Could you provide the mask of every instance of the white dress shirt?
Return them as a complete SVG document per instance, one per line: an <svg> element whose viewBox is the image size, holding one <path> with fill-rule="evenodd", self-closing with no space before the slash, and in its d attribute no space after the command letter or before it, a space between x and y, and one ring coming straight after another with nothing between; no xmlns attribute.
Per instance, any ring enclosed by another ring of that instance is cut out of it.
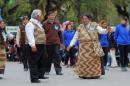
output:
<svg viewBox="0 0 130 86"><path fill-rule="evenodd" d="M35 47L36 45L35 46L34 29L35 29L35 25L34 24L36 24L39 28L43 29L42 26L41 22L38 21L39 20L33 19L34 18L30 19L30 22L27 23L27 25L25 26L25 32L26 32L27 39L29 44L31 47ZM33 24L33 23L35 23ZM32 22L33 22L33 23Z"/></svg>

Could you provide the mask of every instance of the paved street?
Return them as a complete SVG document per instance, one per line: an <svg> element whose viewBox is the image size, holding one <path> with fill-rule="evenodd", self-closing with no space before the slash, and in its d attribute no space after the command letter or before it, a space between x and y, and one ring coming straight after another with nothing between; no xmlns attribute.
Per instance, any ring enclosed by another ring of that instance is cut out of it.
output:
<svg viewBox="0 0 130 86"><path fill-rule="evenodd" d="M128 72L121 72L119 68L111 69L108 71L107 71L106 75L101 77L101 79L95 80L84 80L77 78L79 77L75 75L75 74L71 68L63 68L63 71L64 75L62 76L56 76L53 68L52 67L52 71L50 75L48 76L51 77L47 80L41 80L43 81L39 84L31 84L29 78L29 72L24 72L22 68L22 65L18 63L14 63L10 62L12 63L7 63L6 70L6 72L4 76L3 75L4 79L2 80L0 80L0 86L130 86L130 68ZM1 74L0 76L2 76Z"/></svg>

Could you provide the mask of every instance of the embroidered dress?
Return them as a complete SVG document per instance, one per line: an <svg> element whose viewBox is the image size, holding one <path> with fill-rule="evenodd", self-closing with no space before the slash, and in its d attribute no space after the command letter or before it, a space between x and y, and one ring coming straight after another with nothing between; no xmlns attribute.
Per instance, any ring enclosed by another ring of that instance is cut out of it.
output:
<svg viewBox="0 0 130 86"><path fill-rule="evenodd" d="M102 75L101 64L101 57L95 56L94 54L94 50L93 48L95 44L99 44L98 33L98 32L105 33L106 33L106 30L101 30L101 28L99 28L98 29L97 24L93 23L92 22L90 26L90 23L88 26L84 26L82 23L77 30L77 32L74 37L70 44L70 46L73 46L75 44L76 40L79 40L80 44L79 49L80 47L79 54L76 64L75 68L75 72L81 77L93 77L100 76ZM89 31L89 35L88 33ZM91 34L91 38L90 36ZM93 43L94 41L94 45Z"/></svg>

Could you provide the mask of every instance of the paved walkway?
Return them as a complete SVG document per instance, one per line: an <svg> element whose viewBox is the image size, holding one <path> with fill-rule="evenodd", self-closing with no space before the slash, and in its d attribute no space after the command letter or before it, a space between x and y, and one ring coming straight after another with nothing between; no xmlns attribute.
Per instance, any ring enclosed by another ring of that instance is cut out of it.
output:
<svg viewBox="0 0 130 86"><path fill-rule="evenodd" d="M6 70L6 72L4 76L2 75L0 75L4 77L4 79L0 80L0 86L130 86L130 68L128 72L122 72L121 73L120 68L109 69L111 70L107 71L106 75L101 77L101 79L95 80L85 80L79 79L77 75L75 75L75 74L71 68L63 68L63 71L64 75L62 76L56 76L53 68L52 67L52 71L50 75L48 76L51 77L47 80L42 80L42 82L38 84L31 84L29 78L29 72L24 72L22 68L22 64L16 63L14 63L10 62L12 63L7 63Z"/></svg>

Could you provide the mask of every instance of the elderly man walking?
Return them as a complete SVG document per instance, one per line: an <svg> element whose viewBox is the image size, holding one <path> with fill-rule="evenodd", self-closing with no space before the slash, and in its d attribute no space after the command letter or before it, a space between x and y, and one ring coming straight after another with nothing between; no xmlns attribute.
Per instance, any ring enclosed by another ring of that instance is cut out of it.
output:
<svg viewBox="0 0 130 86"><path fill-rule="evenodd" d="M26 34L28 43L29 44L28 48L30 53L29 53L30 55L28 61L29 65L30 73L31 82L34 83L40 83L40 80L38 79L46 79L49 77L44 77L44 75L46 67L46 60L45 62L46 56L46 49L45 45L46 39L44 29L42 27L41 22L43 19L43 15L41 10L37 9L33 10L33 11L31 15L31 19L30 20L25 27Z"/></svg>

